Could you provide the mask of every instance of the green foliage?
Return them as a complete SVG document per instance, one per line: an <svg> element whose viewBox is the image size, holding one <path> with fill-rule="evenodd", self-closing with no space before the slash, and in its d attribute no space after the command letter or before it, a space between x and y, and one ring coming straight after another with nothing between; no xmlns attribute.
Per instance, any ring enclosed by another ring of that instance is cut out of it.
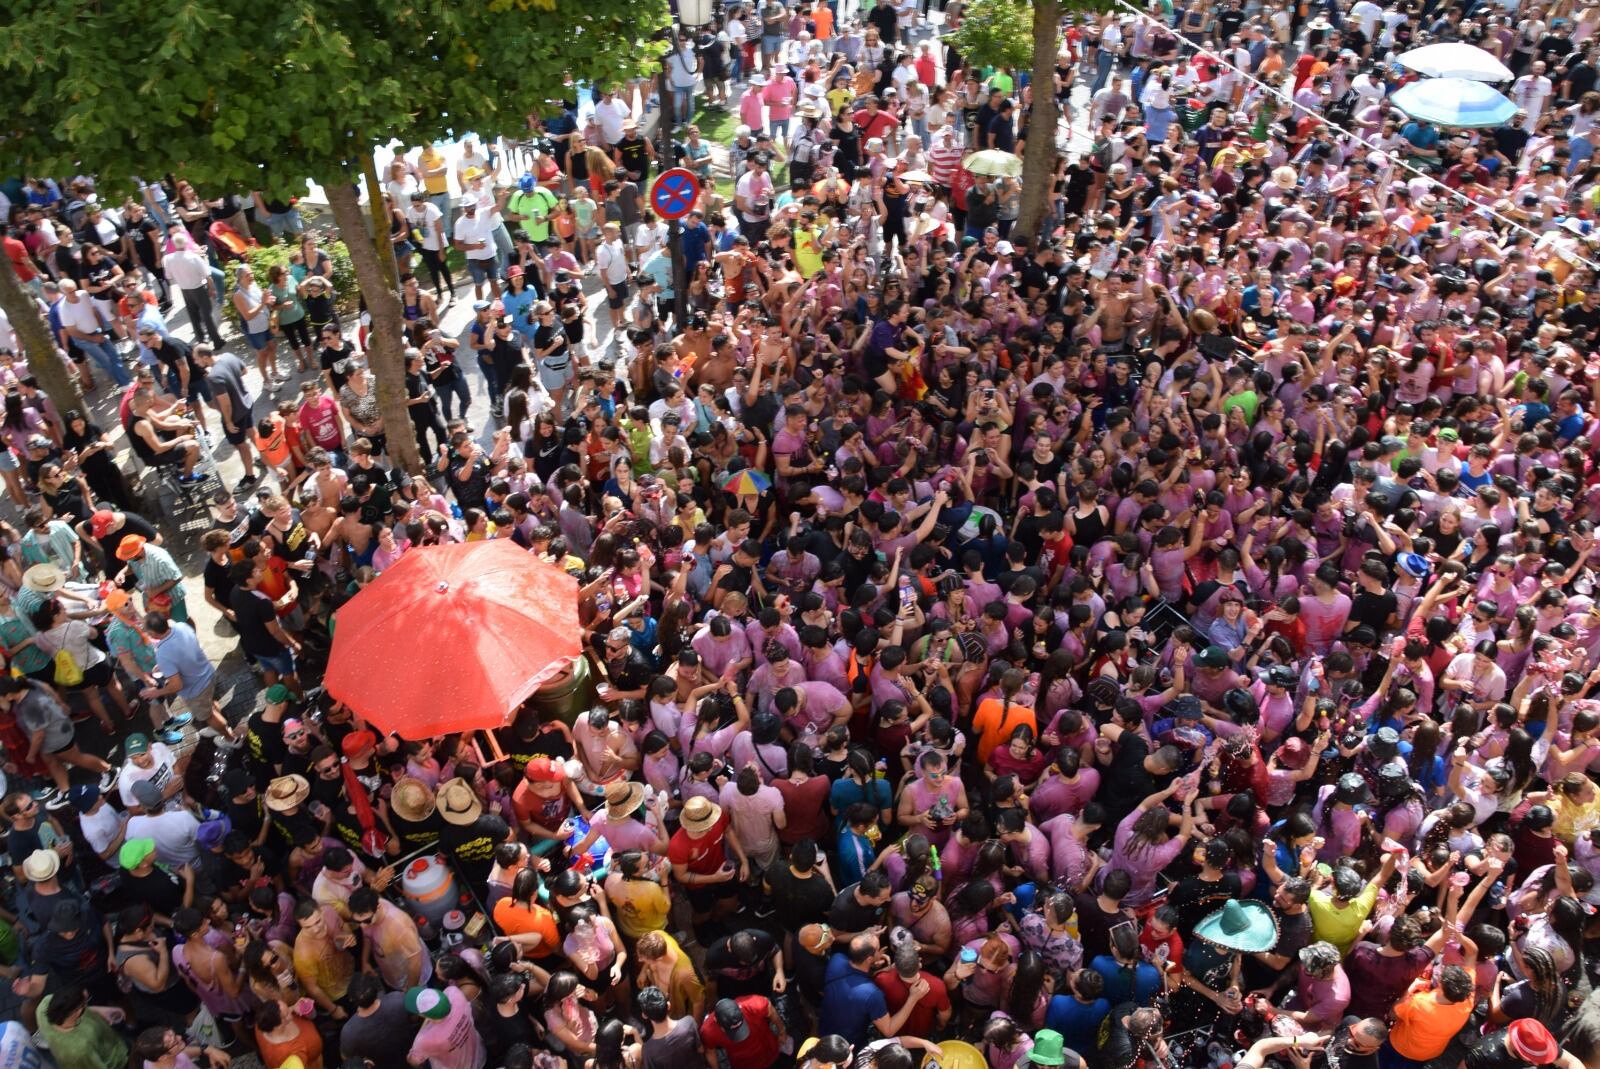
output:
<svg viewBox="0 0 1600 1069"><path fill-rule="evenodd" d="M0 20L0 80L8 87L7 135L0 150L0 173L66 175L90 171L114 194L132 177L177 172L205 191L224 188L300 194L305 176L322 183L348 179L350 162L397 137L407 148L472 132L488 138L524 131L527 115L568 94L568 80L605 84L637 76L655 67L663 47L650 39L668 20L667 0L488 0L487 5L435 0L287 0L264 6L252 0L151 0L139 6L137 32L130 32L126 6L69 0L29 0Z"/></svg>
<svg viewBox="0 0 1600 1069"><path fill-rule="evenodd" d="M325 234L318 245L329 256L333 271L333 282L340 316L354 318L358 308L358 285L348 249L343 242ZM291 256L298 251L298 244L265 243L247 252L246 259L259 285L267 289L270 267L282 265L287 271L291 264ZM230 265L225 265L228 296L224 300L224 312L235 326L239 325L238 312L231 299L233 288L233 274Z"/></svg>
<svg viewBox="0 0 1600 1069"><path fill-rule="evenodd" d="M969 66L1000 68L1010 70L1031 68L1033 52L1033 19L1031 5L1021 0L974 0L970 5L964 6L960 25L952 36L954 45Z"/></svg>

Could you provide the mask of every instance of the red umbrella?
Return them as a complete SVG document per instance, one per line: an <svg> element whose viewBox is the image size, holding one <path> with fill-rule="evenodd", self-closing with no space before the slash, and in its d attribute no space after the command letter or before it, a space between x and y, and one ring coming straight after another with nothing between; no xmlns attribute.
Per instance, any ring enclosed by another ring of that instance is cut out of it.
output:
<svg viewBox="0 0 1600 1069"><path fill-rule="evenodd" d="M377 729L412 740L501 727L532 693L581 654L576 580L506 539L412 549L338 611L333 646L324 684L328 692Z"/></svg>

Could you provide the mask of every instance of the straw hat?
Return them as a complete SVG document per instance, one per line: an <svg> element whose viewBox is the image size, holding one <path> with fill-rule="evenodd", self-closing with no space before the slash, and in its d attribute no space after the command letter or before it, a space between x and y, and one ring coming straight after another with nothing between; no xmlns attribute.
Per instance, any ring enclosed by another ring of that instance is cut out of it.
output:
<svg viewBox="0 0 1600 1069"><path fill-rule="evenodd" d="M458 825L471 825L481 816L483 809L482 802L464 779L456 777L440 785L435 799L438 812L447 823Z"/></svg>
<svg viewBox="0 0 1600 1069"><path fill-rule="evenodd" d="M645 800L645 785L636 781L620 781L607 786L605 795L606 799L606 814L609 820L622 820L631 816Z"/></svg>
<svg viewBox="0 0 1600 1069"><path fill-rule="evenodd" d="M290 774L273 779L270 783L265 799L265 804L268 809L275 812L285 812L293 809L304 803L309 795L310 787L306 778L298 774Z"/></svg>
<svg viewBox="0 0 1600 1069"><path fill-rule="evenodd" d="M721 817L723 808L703 797L697 796L689 800L684 806L680 815L680 826L692 836L702 834L714 826Z"/></svg>
<svg viewBox="0 0 1600 1069"><path fill-rule="evenodd" d="M55 564L41 563L27 569L23 576L23 585L29 590L43 594L52 594L62 589L65 584L65 575Z"/></svg>
<svg viewBox="0 0 1600 1069"><path fill-rule="evenodd" d="M24 875L29 882L37 883L49 880L58 873L60 866L60 857L54 850L41 848L30 853L23 862Z"/></svg>
<svg viewBox="0 0 1600 1069"><path fill-rule="evenodd" d="M407 822L418 823L424 821L435 812L435 799L433 793L422 779L411 776L403 776L396 781L391 792L390 807L396 815Z"/></svg>

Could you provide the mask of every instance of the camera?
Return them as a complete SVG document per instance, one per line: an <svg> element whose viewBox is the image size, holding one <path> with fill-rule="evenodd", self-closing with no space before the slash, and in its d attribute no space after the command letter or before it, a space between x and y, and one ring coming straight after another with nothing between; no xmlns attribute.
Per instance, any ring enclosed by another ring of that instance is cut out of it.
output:
<svg viewBox="0 0 1600 1069"><path fill-rule="evenodd" d="M1342 532L1345 537L1352 537L1356 534L1359 518L1357 512L1353 509L1345 507L1342 511Z"/></svg>

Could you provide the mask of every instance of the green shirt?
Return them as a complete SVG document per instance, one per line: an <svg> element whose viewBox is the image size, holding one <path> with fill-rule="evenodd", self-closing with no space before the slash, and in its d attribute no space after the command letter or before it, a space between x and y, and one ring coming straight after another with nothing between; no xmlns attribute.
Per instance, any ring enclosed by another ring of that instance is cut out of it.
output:
<svg viewBox="0 0 1600 1069"><path fill-rule="evenodd" d="M51 1056L61 1069L124 1069L128 1059L128 1046L102 1017L92 1010L86 1010L72 1029L64 1030L49 1023L46 1013L54 995L41 999L38 1012L39 1035L48 1045Z"/></svg>
<svg viewBox="0 0 1600 1069"><path fill-rule="evenodd" d="M8 649L38 633L24 617L14 615L0 618L0 640ZM30 674L41 670L50 665L52 659L35 645L30 645L18 651L12 659L12 665L25 674Z"/></svg>
<svg viewBox="0 0 1600 1069"><path fill-rule="evenodd" d="M1251 390L1225 398L1222 407L1224 417L1231 408L1243 408L1247 424L1254 424L1259 398L1255 391Z"/></svg>
<svg viewBox="0 0 1600 1069"><path fill-rule="evenodd" d="M549 217L558 205L558 200L552 192L542 187L536 187L532 193L517 192L510 197L506 206L508 211L525 217L520 225L529 238L536 243L549 240Z"/></svg>

